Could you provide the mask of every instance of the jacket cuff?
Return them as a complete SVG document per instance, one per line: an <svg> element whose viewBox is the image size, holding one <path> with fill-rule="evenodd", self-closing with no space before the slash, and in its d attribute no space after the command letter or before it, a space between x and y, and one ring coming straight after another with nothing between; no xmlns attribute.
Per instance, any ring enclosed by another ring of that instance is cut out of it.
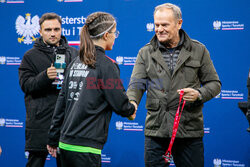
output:
<svg viewBox="0 0 250 167"><path fill-rule="evenodd" d="M194 103L197 105L202 105L200 104L204 103L204 93L202 93L202 88L198 88L200 89L194 89L197 90L199 92L201 97L199 99L197 96L197 99Z"/></svg>
<svg viewBox="0 0 250 167"><path fill-rule="evenodd" d="M48 139L48 140L47 144L53 147L58 147L59 143L60 142L56 140Z"/></svg>
<svg viewBox="0 0 250 167"><path fill-rule="evenodd" d="M38 73L37 80L41 81L39 83L40 88L41 87L46 87L51 84L52 84L53 80L49 79L47 75L47 70L44 71L39 74Z"/></svg>

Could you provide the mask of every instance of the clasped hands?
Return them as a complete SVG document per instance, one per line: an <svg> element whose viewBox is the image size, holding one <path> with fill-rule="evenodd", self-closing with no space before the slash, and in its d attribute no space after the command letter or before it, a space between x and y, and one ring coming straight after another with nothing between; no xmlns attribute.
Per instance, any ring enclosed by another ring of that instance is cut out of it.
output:
<svg viewBox="0 0 250 167"><path fill-rule="evenodd" d="M130 101L130 103L134 105L135 109L134 113L132 114L134 115L129 116L128 119L130 120L134 120L136 116L136 111L137 113L138 106L135 101Z"/></svg>

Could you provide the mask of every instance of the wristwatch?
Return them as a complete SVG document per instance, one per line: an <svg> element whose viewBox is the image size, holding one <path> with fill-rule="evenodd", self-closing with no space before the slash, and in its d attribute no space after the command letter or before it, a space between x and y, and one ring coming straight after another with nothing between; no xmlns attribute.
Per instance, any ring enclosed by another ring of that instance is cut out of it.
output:
<svg viewBox="0 0 250 167"><path fill-rule="evenodd" d="M200 92L199 93L199 94L197 98L197 100L201 101L202 100L202 96Z"/></svg>

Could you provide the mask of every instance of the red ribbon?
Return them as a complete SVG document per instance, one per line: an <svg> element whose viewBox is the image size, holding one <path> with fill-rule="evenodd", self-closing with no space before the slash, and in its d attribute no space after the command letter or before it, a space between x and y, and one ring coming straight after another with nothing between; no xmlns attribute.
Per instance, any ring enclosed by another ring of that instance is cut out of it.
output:
<svg viewBox="0 0 250 167"><path fill-rule="evenodd" d="M180 107L182 99L184 94L184 90L182 88L180 91L180 95L179 102L175 117L173 127L172 135L170 143L168 148L166 152L163 156L164 159L166 163L170 163L171 159L172 161L172 156L171 152L173 144L175 139L179 124L182 112L184 108L185 102L187 101L183 100L183 102L182 107L180 112Z"/></svg>

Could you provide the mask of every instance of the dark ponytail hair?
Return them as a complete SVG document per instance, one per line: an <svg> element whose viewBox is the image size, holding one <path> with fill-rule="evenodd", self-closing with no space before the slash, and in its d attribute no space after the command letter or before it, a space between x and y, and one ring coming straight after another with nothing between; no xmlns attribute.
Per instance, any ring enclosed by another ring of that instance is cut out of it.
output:
<svg viewBox="0 0 250 167"><path fill-rule="evenodd" d="M96 52L94 44L92 40L97 40L101 38L104 34L105 31L110 30L114 27L115 23L115 19L114 18L111 14L103 12L97 12L90 14L87 18L85 24L82 28L80 36L80 49L79 51L80 59L84 64L88 65L93 68L95 67L96 59L96 57L95 52Z"/></svg>
<svg viewBox="0 0 250 167"><path fill-rule="evenodd" d="M80 42L80 51L78 52L80 52L79 56L80 54L80 59L84 64L89 65L93 68L96 61L95 56L95 47L92 40L91 40L88 30L87 25L84 25L81 31L80 37L81 35Z"/></svg>

